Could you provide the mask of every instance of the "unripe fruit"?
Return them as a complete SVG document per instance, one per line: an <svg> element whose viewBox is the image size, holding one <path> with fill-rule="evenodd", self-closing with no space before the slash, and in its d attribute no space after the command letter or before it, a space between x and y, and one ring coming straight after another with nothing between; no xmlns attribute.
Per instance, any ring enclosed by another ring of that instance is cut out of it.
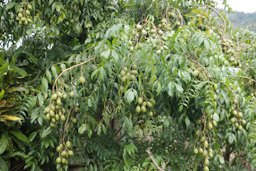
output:
<svg viewBox="0 0 256 171"><path fill-rule="evenodd" d="M59 154L63 157L68 157L68 154L66 150L63 151Z"/></svg>
<svg viewBox="0 0 256 171"><path fill-rule="evenodd" d="M69 148L73 147L72 146L72 145L71 141L67 141L66 143L66 147Z"/></svg>
<svg viewBox="0 0 256 171"><path fill-rule="evenodd" d="M74 154L75 153L71 150L69 150L68 153L69 156L73 156Z"/></svg>
<svg viewBox="0 0 256 171"><path fill-rule="evenodd" d="M73 91L72 90L69 94L70 97L74 97L74 95L75 95Z"/></svg>
<svg viewBox="0 0 256 171"><path fill-rule="evenodd" d="M57 152L60 152L62 150L62 146L60 144L56 149Z"/></svg>
<svg viewBox="0 0 256 171"><path fill-rule="evenodd" d="M140 113L141 111L141 110L140 106L137 106L136 109L136 113Z"/></svg>
<svg viewBox="0 0 256 171"><path fill-rule="evenodd" d="M23 22L27 19L24 17L22 17L21 20Z"/></svg>
<svg viewBox="0 0 256 171"><path fill-rule="evenodd" d="M144 113L146 112L146 107L145 106L141 106L141 112Z"/></svg>
<svg viewBox="0 0 256 171"><path fill-rule="evenodd" d="M121 73L120 73L122 77L125 76L125 71L122 70Z"/></svg>
<svg viewBox="0 0 256 171"><path fill-rule="evenodd" d="M30 11L28 10L26 10L26 14L29 15L30 15Z"/></svg>
<svg viewBox="0 0 256 171"><path fill-rule="evenodd" d="M22 18L23 14L22 16L22 13L18 13L18 17L21 18Z"/></svg>
<svg viewBox="0 0 256 171"><path fill-rule="evenodd" d="M146 103L149 108L153 107L152 103L148 101Z"/></svg>
<svg viewBox="0 0 256 171"><path fill-rule="evenodd" d="M143 29L141 28L143 27L139 24L137 24L136 28L139 30Z"/></svg>
<svg viewBox="0 0 256 171"><path fill-rule="evenodd" d="M138 104L142 104L143 103L143 99L144 98L140 97L138 99Z"/></svg>
<svg viewBox="0 0 256 171"><path fill-rule="evenodd" d="M234 123L236 122L236 118L231 118L231 122Z"/></svg>
<svg viewBox="0 0 256 171"><path fill-rule="evenodd" d="M73 123L77 123L77 119L75 118L73 118L72 121Z"/></svg>
<svg viewBox="0 0 256 171"><path fill-rule="evenodd" d="M209 167L208 166L204 166L204 171L209 171Z"/></svg>
<svg viewBox="0 0 256 171"><path fill-rule="evenodd" d="M206 157L204 163L206 166L209 166L209 161L208 157Z"/></svg>
<svg viewBox="0 0 256 171"><path fill-rule="evenodd" d="M246 124L246 120L243 120L241 121L244 126Z"/></svg>
<svg viewBox="0 0 256 171"><path fill-rule="evenodd" d="M147 31L143 29L142 32L143 35L147 35Z"/></svg>
<svg viewBox="0 0 256 171"><path fill-rule="evenodd" d="M56 100L58 96L56 93L54 93L51 98L52 100Z"/></svg>
<svg viewBox="0 0 256 171"><path fill-rule="evenodd" d="M49 120L51 119L51 117L49 113L46 115L46 119Z"/></svg>
<svg viewBox="0 0 256 171"><path fill-rule="evenodd" d="M233 110L233 115L237 116L236 115L239 113L235 110Z"/></svg>
<svg viewBox="0 0 256 171"><path fill-rule="evenodd" d="M79 83L82 84L84 84L86 81L85 77L81 76L79 79Z"/></svg>
<svg viewBox="0 0 256 171"><path fill-rule="evenodd" d="M205 156L205 158L208 154L208 153L205 149L203 152L203 156Z"/></svg>
<svg viewBox="0 0 256 171"><path fill-rule="evenodd" d="M200 141L203 142L204 142L206 138L205 137L204 135L203 137L201 137Z"/></svg>
<svg viewBox="0 0 256 171"><path fill-rule="evenodd" d="M50 127L53 128L55 127L55 124L54 123L50 123Z"/></svg>
<svg viewBox="0 0 256 171"><path fill-rule="evenodd" d="M57 113L55 116L56 121L59 121L60 117Z"/></svg>
<svg viewBox="0 0 256 171"><path fill-rule="evenodd" d="M60 118L62 122L63 120L63 123L66 119L65 115L61 115Z"/></svg>
<svg viewBox="0 0 256 171"><path fill-rule="evenodd" d="M151 117L153 116L153 112L151 111L147 114Z"/></svg>
<svg viewBox="0 0 256 171"><path fill-rule="evenodd" d="M143 102L142 105L143 106L145 106L146 108L147 102Z"/></svg>
<svg viewBox="0 0 256 171"><path fill-rule="evenodd" d="M208 141L204 141L204 147L207 148L208 148L209 144Z"/></svg>
<svg viewBox="0 0 256 171"><path fill-rule="evenodd" d="M61 162L62 164L66 164L67 159L63 158L61 158Z"/></svg>
<svg viewBox="0 0 256 171"><path fill-rule="evenodd" d="M213 126L211 122L208 123L208 128L211 129L213 128Z"/></svg>
<svg viewBox="0 0 256 171"><path fill-rule="evenodd" d="M202 154L203 154L204 150L201 148L199 148L199 153Z"/></svg>
<svg viewBox="0 0 256 171"><path fill-rule="evenodd" d="M243 129L244 128L240 125L239 124L238 128L241 132Z"/></svg>
<svg viewBox="0 0 256 171"><path fill-rule="evenodd" d="M28 4L28 9L31 10L32 9L32 5Z"/></svg>
<svg viewBox="0 0 256 171"><path fill-rule="evenodd" d="M199 152L197 148L195 148L194 151L195 154L199 154L197 153Z"/></svg>
<svg viewBox="0 0 256 171"><path fill-rule="evenodd" d="M243 117L243 113L242 112L238 112L238 117L241 118Z"/></svg>
<svg viewBox="0 0 256 171"><path fill-rule="evenodd" d="M63 105L62 104L61 99L59 98L57 98L56 104L59 106Z"/></svg>
<svg viewBox="0 0 256 171"><path fill-rule="evenodd" d="M60 164L62 160L59 156L56 160L56 164Z"/></svg>
<svg viewBox="0 0 256 171"><path fill-rule="evenodd" d="M217 121L213 120L212 124L213 122L213 126L217 127L215 126L217 126Z"/></svg>

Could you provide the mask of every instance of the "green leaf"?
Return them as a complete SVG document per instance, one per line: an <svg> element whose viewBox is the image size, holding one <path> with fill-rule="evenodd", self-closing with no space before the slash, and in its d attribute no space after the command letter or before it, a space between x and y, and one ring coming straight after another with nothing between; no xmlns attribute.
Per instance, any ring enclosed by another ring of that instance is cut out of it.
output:
<svg viewBox="0 0 256 171"><path fill-rule="evenodd" d="M23 69L19 67L12 67L13 71L21 76L18 78L23 78L29 75L28 74L24 69Z"/></svg>
<svg viewBox="0 0 256 171"><path fill-rule="evenodd" d="M36 136L38 132L36 131L35 131L31 133L30 134L28 138L30 142L32 142Z"/></svg>
<svg viewBox="0 0 256 171"><path fill-rule="evenodd" d="M8 145L8 139L9 137L7 133L3 133L0 138L0 155L4 153Z"/></svg>
<svg viewBox="0 0 256 171"><path fill-rule="evenodd" d="M109 57L111 52L109 48L108 50L104 51L100 54L100 56L105 58L108 59Z"/></svg>
<svg viewBox="0 0 256 171"><path fill-rule="evenodd" d="M50 127L48 128L43 130L43 132L42 132L40 137L43 138L44 138L51 133L51 128Z"/></svg>
<svg viewBox="0 0 256 171"><path fill-rule="evenodd" d="M185 123L188 128L190 125L190 120L186 115L185 119Z"/></svg>
<svg viewBox="0 0 256 171"><path fill-rule="evenodd" d="M216 113L213 114L213 119L218 122L219 120L220 119L218 114Z"/></svg>
<svg viewBox="0 0 256 171"><path fill-rule="evenodd" d="M0 93L0 100L2 100L4 96L5 92L5 90L3 88Z"/></svg>
<svg viewBox="0 0 256 171"><path fill-rule="evenodd" d="M175 84L176 90L181 93L183 93L184 90L181 85L177 84Z"/></svg>
<svg viewBox="0 0 256 171"><path fill-rule="evenodd" d="M0 171L9 171L9 167L6 159L4 159L0 157Z"/></svg>
<svg viewBox="0 0 256 171"><path fill-rule="evenodd" d="M138 96L137 91L134 89L128 89L125 94L125 98L128 103L131 103L135 98L136 97Z"/></svg>
<svg viewBox="0 0 256 171"><path fill-rule="evenodd" d="M20 131L11 131L10 133L16 137L16 138L25 143L29 143L29 140L27 136Z"/></svg>
<svg viewBox="0 0 256 171"><path fill-rule="evenodd" d="M46 77L49 83L50 82L51 84L52 80L52 75L50 71L49 70L48 68L46 71Z"/></svg>
<svg viewBox="0 0 256 171"><path fill-rule="evenodd" d="M173 97L174 93L174 83L172 82L171 81L168 85L168 92L169 96Z"/></svg>
<svg viewBox="0 0 256 171"><path fill-rule="evenodd" d="M78 132L80 134L84 134L84 132L85 132L87 127L86 124L83 124L79 127Z"/></svg>
<svg viewBox="0 0 256 171"><path fill-rule="evenodd" d="M112 50L111 54L115 61L118 62L119 60L119 56L115 50Z"/></svg>

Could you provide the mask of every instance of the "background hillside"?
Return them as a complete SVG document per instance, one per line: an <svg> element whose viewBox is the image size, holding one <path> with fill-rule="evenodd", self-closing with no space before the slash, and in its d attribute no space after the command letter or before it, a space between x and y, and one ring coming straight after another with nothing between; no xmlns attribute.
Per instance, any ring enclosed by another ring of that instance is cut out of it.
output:
<svg viewBox="0 0 256 171"><path fill-rule="evenodd" d="M252 31L255 31L256 33L256 13L249 13L239 12L236 12L228 14L228 16L231 21L234 25L236 27L243 27L247 28Z"/></svg>

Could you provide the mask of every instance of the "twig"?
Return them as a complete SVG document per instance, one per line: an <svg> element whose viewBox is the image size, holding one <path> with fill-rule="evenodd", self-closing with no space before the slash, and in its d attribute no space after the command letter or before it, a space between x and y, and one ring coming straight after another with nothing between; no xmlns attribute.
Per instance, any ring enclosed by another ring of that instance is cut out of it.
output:
<svg viewBox="0 0 256 171"><path fill-rule="evenodd" d="M146 148L148 149L146 151L151 160L155 166L158 171L164 171L165 165L164 163L162 169L158 164L153 156L152 151L151 153L150 148Z"/></svg>
<svg viewBox="0 0 256 171"><path fill-rule="evenodd" d="M203 5L209 8L215 12L223 21L224 22L224 26L223 33L227 32L226 31L226 26L227 28L226 23L226 21L222 15L214 8L208 5Z"/></svg>
<svg viewBox="0 0 256 171"><path fill-rule="evenodd" d="M95 59L95 57L91 58L89 58L89 59L83 62L72 66L64 70L60 73L60 76L59 74L57 78L56 78L52 87L52 91L54 94L54 89L56 85L56 87L56 91L57 89L56 83L57 84L58 79L65 73L75 68L83 65Z"/></svg>

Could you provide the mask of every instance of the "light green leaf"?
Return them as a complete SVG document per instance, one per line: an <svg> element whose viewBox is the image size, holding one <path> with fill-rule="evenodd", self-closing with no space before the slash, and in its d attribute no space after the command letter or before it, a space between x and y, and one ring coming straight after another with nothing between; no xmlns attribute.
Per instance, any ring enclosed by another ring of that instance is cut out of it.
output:
<svg viewBox="0 0 256 171"><path fill-rule="evenodd" d="M138 96L137 91L134 89L128 89L125 94L125 98L128 103L131 103L135 98L136 97Z"/></svg>
<svg viewBox="0 0 256 171"><path fill-rule="evenodd" d="M28 143L29 141L28 137L20 131L11 131L10 133L16 137L16 138L25 143Z"/></svg>
<svg viewBox="0 0 256 171"><path fill-rule="evenodd" d="M0 138L0 155L4 153L8 145L8 139L9 137L7 133L3 133Z"/></svg>
<svg viewBox="0 0 256 171"><path fill-rule="evenodd" d="M87 127L86 124L83 124L79 127L78 132L80 134L84 134L84 132L85 132Z"/></svg>
<svg viewBox="0 0 256 171"><path fill-rule="evenodd" d="M104 51L100 54L100 56L105 58L108 59L109 57L111 52L109 48L108 50Z"/></svg>

